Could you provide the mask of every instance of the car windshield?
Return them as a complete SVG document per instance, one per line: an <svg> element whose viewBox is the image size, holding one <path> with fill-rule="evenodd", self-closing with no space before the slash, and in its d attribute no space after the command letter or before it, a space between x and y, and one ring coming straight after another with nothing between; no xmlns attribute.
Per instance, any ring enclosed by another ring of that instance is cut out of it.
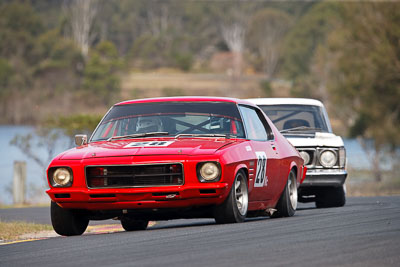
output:
<svg viewBox="0 0 400 267"><path fill-rule="evenodd" d="M162 136L175 136L179 137L188 136L203 136L218 137L222 136L244 138L245 136L239 111L235 103L225 102L153 102L151 103L142 103L121 105L117 105L112 108L103 119L93 134L91 141L114 140L124 138L130 138Z"/></svg>
<svg viewBox="0 0 400 267"><path fill-rule="evenodd" d="M301 132L331 132L329 125L329 122L325 121L324 109L318 106L306 105L260 105L260 107L272 121L279 130L286 133Z"/></svg>

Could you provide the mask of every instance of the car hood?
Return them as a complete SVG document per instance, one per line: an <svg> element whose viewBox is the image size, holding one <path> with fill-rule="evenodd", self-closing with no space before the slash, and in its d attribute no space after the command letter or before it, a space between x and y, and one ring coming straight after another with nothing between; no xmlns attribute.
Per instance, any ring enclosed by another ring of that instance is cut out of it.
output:
<svg viewBox="0 0 400 267"><path fill-rule="evenodd" d="M344 144L342 138L332 133L328 133L318 132L314 134L316 135L308 136L297 136L293 135L287 136L287 139L293 146L298 147L340 147L344 146Z"/></svg>
<svg viewBox="0 0 400 267"><path fill-rule="evenodd" d="M193 138L171 139L138 139L96 142L86 145L71 149L62 154L59 159L63 160L84 159L91 158L133 156L160 155L201 155L212 154L221 148L233 143L237 141L233 139L217 138Z"/></svg>

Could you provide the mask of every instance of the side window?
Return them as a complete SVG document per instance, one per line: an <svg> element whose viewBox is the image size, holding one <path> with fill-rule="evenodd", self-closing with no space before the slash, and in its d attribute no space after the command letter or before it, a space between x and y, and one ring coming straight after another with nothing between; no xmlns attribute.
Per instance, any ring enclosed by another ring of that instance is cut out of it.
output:
<svg viewBox="0 0 400 267"><path fill-rule="evenodd" d="M272 131L264 117L261 111L255 109L251 107L243 106L239 106L240 110L242 114L245 126L247 133L249 139L253 140L264 141L268 140L273 139Z"/></svg>
<svg viewBox="0 0 400 267"><path fill-rule="evenodd" d="M266 119L263 111L258 109L256 111L262 123L263 124L268 136L268 140L272 140L274 139L274 135L270 126Z"/></svg>

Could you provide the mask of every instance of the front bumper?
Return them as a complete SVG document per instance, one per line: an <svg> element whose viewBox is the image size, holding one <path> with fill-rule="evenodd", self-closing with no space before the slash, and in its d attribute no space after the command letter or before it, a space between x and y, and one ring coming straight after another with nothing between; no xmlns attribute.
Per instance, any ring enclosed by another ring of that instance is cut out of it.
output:
<svg viewBox="0 0 400 267"><path fill-rule="evenodd" d="M306 178L300 186L300 188L315 187L338 187L343 185L344 184L347 177L347 171L345 170L336 169L330 170L308 169L306 174Z"/></svg>
<svg viewBox="0 0 400 267"><path fill-rule="evenodd" d="M102 210L125 209L147 209L170 208L179 208L195 206L214 205L221 204L229 193L228 183L218 183L214 184L208 184L192 186L185 185L181 186L138 188L95 189L77 188L52 188L46 191L52 200L58 203L62 208L73 209Z"/></svg>

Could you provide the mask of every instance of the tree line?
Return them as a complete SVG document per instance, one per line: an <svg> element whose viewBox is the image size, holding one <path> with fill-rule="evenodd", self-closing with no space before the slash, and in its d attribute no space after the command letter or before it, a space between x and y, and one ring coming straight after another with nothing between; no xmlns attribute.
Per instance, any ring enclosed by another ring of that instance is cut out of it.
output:
<svg viewBox="0 0 400 267"><path fill-rule="evenodd" d="M42 120L53 114L102 112L109 105L119 99L120 80L126 72L133 69L143 71L166 67L179 69L188 72L210 72L209 63L212 55L222 52L232 53L232 73L239 78L244 72L244 65L248 66L255 72L265 75L265 86L269 89L269 82L280 78L290 82L292 96L317 98L325 101L332 116L340 118L351 136L375 139L375 150L388 145L394 150L399 146L400 134L400 21L399 4L395 2L362 3L321 1L317 2L224 1L132 0L72 0L12 1L2 0L0 6L0 123L30 123ZM271 89L265 96L272 96Z"/></svg>

